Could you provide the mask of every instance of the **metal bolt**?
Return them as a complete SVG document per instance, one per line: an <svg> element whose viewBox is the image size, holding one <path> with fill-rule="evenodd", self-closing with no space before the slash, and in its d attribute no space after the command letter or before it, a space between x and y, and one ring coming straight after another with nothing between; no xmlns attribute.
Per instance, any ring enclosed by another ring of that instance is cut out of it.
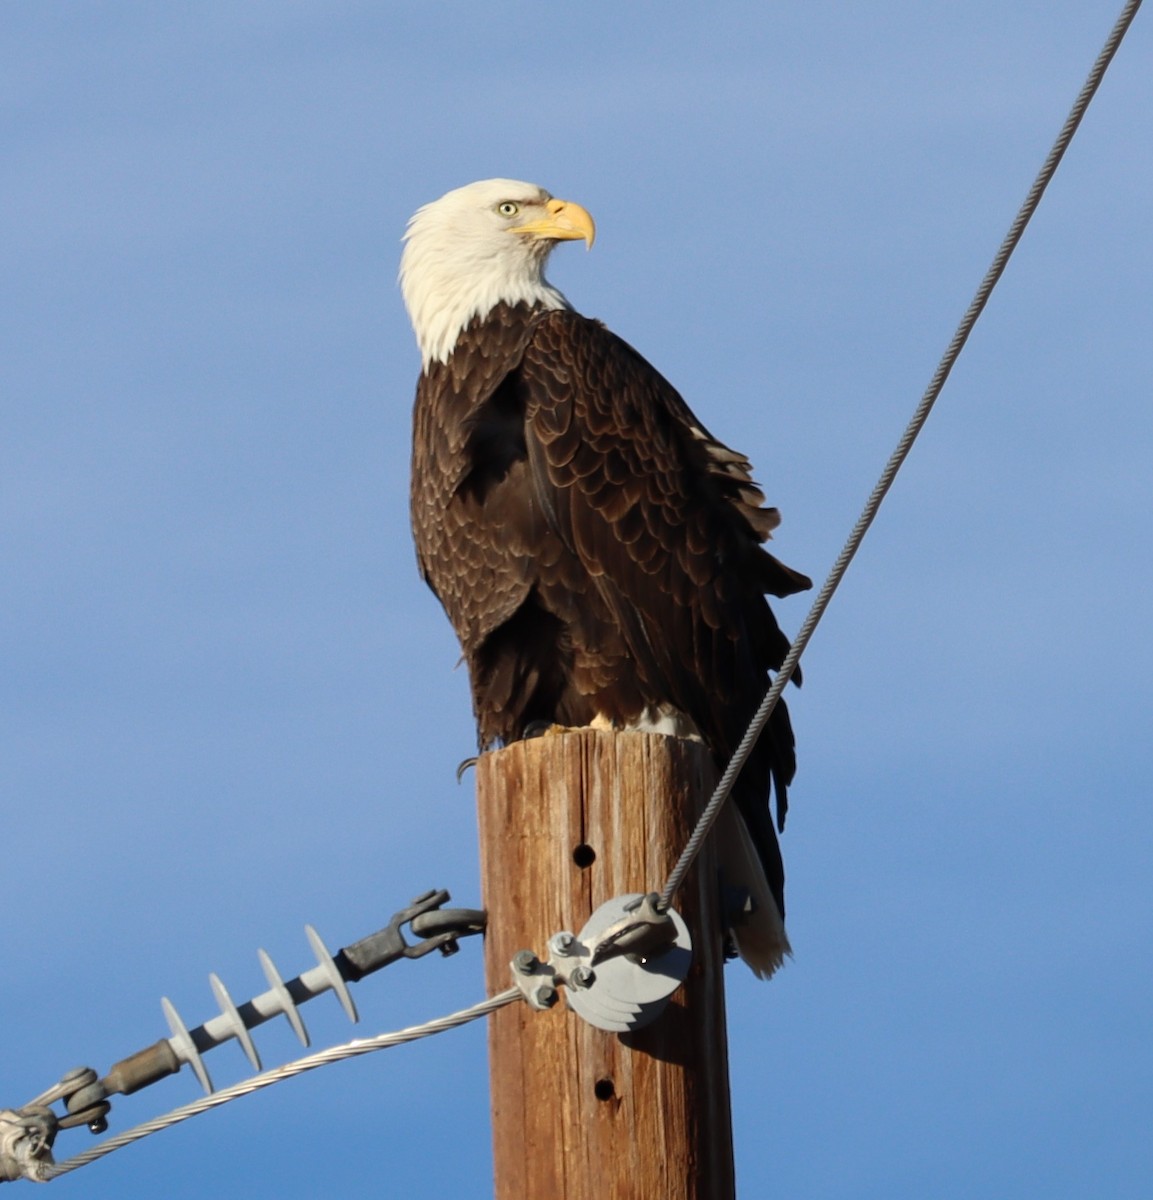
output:
<svg viewBox="0 0 1153 1200"><path fill-rule="evenodd" d="M530 950L524 949L515 954L513 960L513 965L519 974L531 975L539 964L537 956Z"/></svg>
<svg viewBox="0 0 1153 1200"><path fill-rule="evenodd" d="M533 1004L540 1008L549 1008L556 1004L558 997L557 989L552 983L546 983L537 987L533 992Z"/></svg>
<svg viewBox="0 0 1153 1200"><path fill-rule="evenodd" d="M578 989L586 989L592 986L596 979L595 971L590 967L586 965L581 965L573 969L569 976L569 983L574 987Z"/></svg>
<svg viewBox="0 0 1153 1200"><path fill-rule="evenodd" d="M569 956L576 941L575 937L571 932L563 931L554 935L550 940L549 945L551 950L560 957Z"/></svg>

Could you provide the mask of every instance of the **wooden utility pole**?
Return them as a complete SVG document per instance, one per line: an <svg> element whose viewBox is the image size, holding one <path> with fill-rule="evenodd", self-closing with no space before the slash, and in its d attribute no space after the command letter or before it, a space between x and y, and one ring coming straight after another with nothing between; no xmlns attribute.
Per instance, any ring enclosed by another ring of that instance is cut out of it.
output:
<svg viewBox="0 0 1153 1200"><path fill-rule="evenodd" d="M674 902L693 935L693 963L688 978L655 1023L620 1036L592 1027L561 1003L544 1013L516 1003L490 1016L489 1039L496 1200L733 1200L734 1186L717 875L710 845L706 846ZM482 756L477 769L483 899L488 912L486 975L489 994L508 988L512 955L525 948L547 958L547 938L561 930L579 933L593 909L616 895L660 890L684 845L715 777L709 753L697 743L657 735L581 730L534 738Z"/></svg>

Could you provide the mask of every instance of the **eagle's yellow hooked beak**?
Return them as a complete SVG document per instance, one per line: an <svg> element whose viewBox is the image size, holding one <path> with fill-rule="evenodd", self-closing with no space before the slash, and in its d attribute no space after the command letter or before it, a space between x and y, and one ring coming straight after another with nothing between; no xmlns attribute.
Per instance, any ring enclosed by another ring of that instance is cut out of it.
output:
<svg viewBox="0 0 1153 1200"><path fill-rule="evenodd" d="M512 232L545 240L584 240L587 248L591 248L595 239L595 224L591 216L585 208L575 203L553 198L545 204L549 216L513 227Z"/></svg>

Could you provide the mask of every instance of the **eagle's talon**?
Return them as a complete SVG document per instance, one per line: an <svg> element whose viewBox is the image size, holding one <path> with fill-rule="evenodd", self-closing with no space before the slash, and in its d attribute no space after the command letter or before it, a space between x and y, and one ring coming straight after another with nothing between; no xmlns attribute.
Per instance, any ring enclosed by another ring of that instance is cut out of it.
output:
<svg viewBox="0 0 1153 1200"><path fill-rule="evenodd" d="M545 719L530 721L525 727L522 736L522 740L529 740L548 735L567 731L566 727Z"/></svg>

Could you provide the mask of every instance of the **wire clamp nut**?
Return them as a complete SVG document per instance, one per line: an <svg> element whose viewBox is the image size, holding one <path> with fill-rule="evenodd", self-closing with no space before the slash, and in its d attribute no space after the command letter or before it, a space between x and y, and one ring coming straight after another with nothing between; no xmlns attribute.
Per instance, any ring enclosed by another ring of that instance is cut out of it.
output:
<svg viewBox="0 0 1153 1200"><path fill-rule="evenodd" d="M543 1011L553 1007L558 1000L557 981L557 973L550 964L541 962L533 951L526 949L516 952L510 964L514 983L520 990L528 1003L534 1010Z"/></svg>

